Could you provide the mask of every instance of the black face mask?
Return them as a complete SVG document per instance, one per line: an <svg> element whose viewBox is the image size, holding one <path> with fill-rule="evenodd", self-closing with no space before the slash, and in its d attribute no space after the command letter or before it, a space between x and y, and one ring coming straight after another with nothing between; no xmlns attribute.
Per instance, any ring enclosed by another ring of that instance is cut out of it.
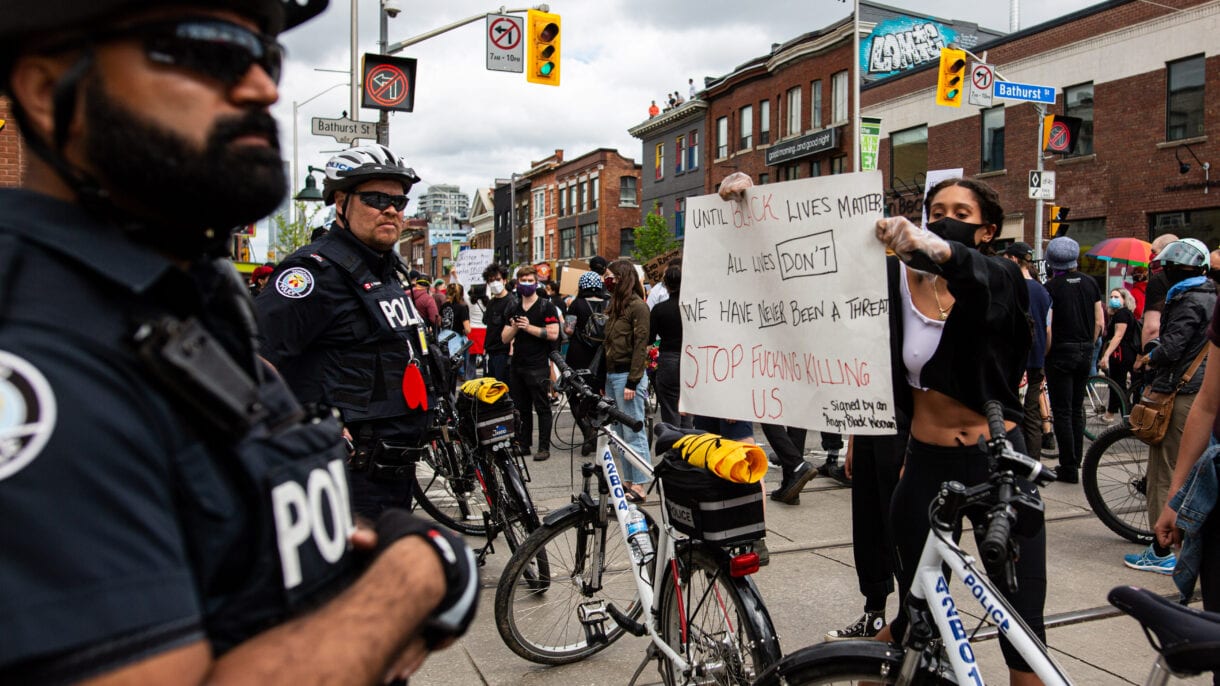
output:
<svg viewBox="0 0 1220 686"><path fill-rule="evenodd" d="M1164 271L1168 280L1173 284L1179 283L1187 279L1201 275L1201 272L1192 269L1166 268Z"/></svg>
<svg viewBox="0 0 1220 686"><path fill-rule="evenodd" d="M970 247L978 247L975 238L976 231L988 225L983 223L976 224L964 222L951 217L945 217L927 224L928 230L944 240L958 242Z"/></svg>
<svg viewBox="0 0 1220 686"><path fill-rule="evenodd" d="M1208 278L1220 285L1220 269L1209 269L1207 273Z"/></svg>

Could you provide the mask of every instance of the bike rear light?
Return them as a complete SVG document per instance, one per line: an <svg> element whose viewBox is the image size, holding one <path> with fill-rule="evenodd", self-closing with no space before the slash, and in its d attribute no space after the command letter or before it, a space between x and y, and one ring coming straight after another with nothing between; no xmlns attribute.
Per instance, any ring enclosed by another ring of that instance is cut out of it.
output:
<svg viewBox="0 0 1220 686"><path fill-rule="evenodd" d="M757 553L752 551L747 553L741 554L734 556L730 559L729 571L731 576L737 578L753 574L758 572L760 568L760 559Z"/></svg>

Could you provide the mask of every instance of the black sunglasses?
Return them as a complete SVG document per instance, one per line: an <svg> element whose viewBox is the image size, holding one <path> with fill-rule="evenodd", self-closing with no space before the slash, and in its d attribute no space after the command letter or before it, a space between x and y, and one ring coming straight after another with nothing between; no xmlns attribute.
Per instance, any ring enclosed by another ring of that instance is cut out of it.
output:
<svg viewBox="0 0 1220 686"><path fill-rule="evenodd" d="M253 31L240 25L214 18L195 18L122 27L90 36L95 40L111 40L134 37L142 40L146 56L155 63L183 68L214 78L231 88L242 80L253 65L258 64L277 85L281 75L285 49L273 37Z"/></svg>
<svg viewBox="0 0 1220 686"><path fill-rule="evenodd" d="M378 191L356 192L356 194L364 204L378 211L383 211L392 206L397 212L402 212L406 207L409 201L408 195L404 194L393 195Z"/></svg>

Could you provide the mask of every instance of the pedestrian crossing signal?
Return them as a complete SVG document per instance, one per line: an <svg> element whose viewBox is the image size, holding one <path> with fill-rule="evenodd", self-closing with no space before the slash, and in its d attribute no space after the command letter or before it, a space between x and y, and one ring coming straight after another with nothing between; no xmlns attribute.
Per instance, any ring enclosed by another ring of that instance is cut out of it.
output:
<svg viewBox="0 0 1220 686"><path fill-rule="evenodd" d="M526 50L527 54L526 77L528 82L554 86L560 85L561 21L560 15L538 10L528 10L527 19L527 39Z"/></svg>
<svg viewBox="0 0 1220 686"><path fill-rule="evenodd" d="M960 49L942 48L939 65L936 99L936 104L945 106L960 107L962 103L966 63L966 52Z"/></svg>
<svg viewBox="0 0 1220 686"><path fill-rule="evenodd" d="M1082 122L1081 118L1058 115L1045 115L1043 129L1043 152L1069 154L1073 152L1078 138Z"/></svg>

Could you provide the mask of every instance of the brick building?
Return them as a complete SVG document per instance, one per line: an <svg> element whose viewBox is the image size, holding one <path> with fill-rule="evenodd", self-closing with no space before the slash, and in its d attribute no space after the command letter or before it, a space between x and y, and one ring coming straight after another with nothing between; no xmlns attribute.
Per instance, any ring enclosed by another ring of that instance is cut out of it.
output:
<svg viewBox="0 0 1220 686"><path fill-rule="evenodd" d="M24 150L15 122L12 117L10 104L7 98L0 97L0 120L5 120L5 126L0 132L0 187L14 187L20 185Z"/></svg>
<svg viewBox="0 0 1220 686"><path fill-rule="evenodd" d="M639 186L642 166L612 149L600 148L561 164L555 171L558 247L556 258L561 264L572 259L587 259L599 254L609 259L631 255L634 239L633 229L641 224Z"/></svg>
<svg viewBox="0 0 1220 686"><path fill-rule="evenodd" d="M1220 189L1202 163L1216 160L1220 145L1209 137L1220 132L1220 57L1216 56L1216 35L1220 35L1220 5L1202 0L1168 0L1160 4L1119 0L1100 4L977 46L1006 81L1054 87L1058 98L1047 114L1068 115L1083 119L1077 148L1071 155L1043 155L1044 168L1057 173L1056 205L1070 207L1069 232L1085 250L1106 237L1133 236L1148 240L1165 232L1202 239L1211 249L1220 246ZM1007 214L1001 237L1034 243L1038 231L1046 240L1046 224L1035 226L1036 201L1028 198L1028 172L1035 169L1043 148L1037 134L1040 117L1035 104L996 99L992 108L935 106L936 68L926 68L863 88L863 115L882 119L880 162L892 212L917 217L926 171L962 167L965 175L986 180L999 191ZM1105 266L1087 259L1081 266L1100 275Z"/></svg>

